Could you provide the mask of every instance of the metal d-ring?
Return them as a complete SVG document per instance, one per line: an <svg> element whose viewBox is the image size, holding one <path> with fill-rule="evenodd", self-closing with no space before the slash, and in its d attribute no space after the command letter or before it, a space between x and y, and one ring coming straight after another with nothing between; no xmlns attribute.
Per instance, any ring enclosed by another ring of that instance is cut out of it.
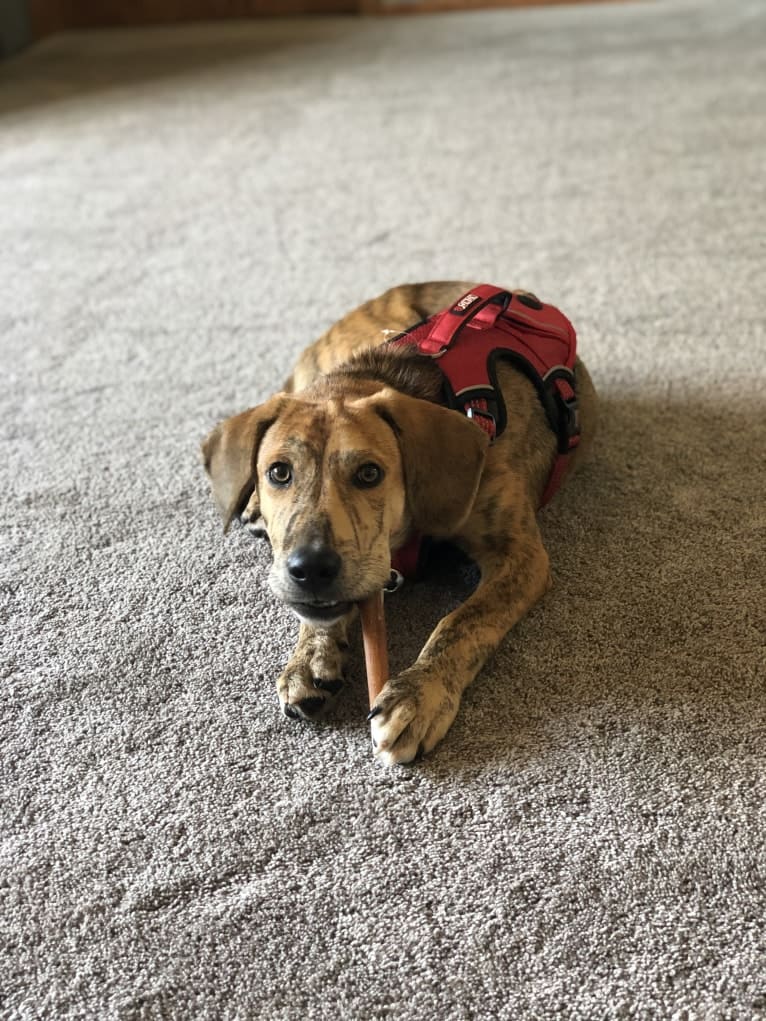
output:
<svg viewBox="0 0 766 1021"><path fill-rule="evenodd" d="M404 576L398 571L394 569L391 569L389 581L383 586L384 592L389 593L397 591L404 584Z"/></svg>

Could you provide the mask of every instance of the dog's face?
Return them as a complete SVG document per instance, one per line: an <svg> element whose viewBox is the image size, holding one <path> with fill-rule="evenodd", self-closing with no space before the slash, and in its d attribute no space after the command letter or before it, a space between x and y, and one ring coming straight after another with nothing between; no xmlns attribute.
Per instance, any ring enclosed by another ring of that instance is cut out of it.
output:
<svg viewBox="0 0 766 1021"><path fill-rule="evenodd" d="M432 534L451 534L471 510L481 473L487 441L481 430L461 416L437 406L387 390L367 394L314 399L305 396L277 395L265 404L219 424L203 445L206 466L226 525L246 508L249 517L262 516L275 556L269 580L274 593L306 621L325 627L348 612L352 604L380 589L389 579L391 550L403 542L411 527Z"/></svg>
<svg viewBox="0 0 766 1021"><path fill-rule="evenodd" d="M363 401L332 401L313 404L292 399L264 435L257 455L258 505L271 542L274 560L270 575L271 590L306 620L324 624L347 613L351 604L381 588L389 578L391 541L405 528L405 490L400 450L392 429Z"/></svg>

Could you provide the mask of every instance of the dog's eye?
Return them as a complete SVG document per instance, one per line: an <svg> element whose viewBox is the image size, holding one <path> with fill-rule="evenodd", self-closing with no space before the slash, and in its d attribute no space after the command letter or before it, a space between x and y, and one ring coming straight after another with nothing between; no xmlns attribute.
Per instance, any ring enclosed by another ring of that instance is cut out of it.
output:
<svg viewBox="0 0 766 1021"><path fill-rule="evenodd" d="M290 465L284 462L276 462L267 469L267 476L270 482L276 486L286 486L292 481L292 471Z"/></svg>
<svg viewBox="0 0 766 1021"><path fill-rule="evenodd" d="M355 482L359 487L370 488L376 486L382 481L383 475L383 470L376 464L370 462L362 465L357 471L354 477Z"/></svg>

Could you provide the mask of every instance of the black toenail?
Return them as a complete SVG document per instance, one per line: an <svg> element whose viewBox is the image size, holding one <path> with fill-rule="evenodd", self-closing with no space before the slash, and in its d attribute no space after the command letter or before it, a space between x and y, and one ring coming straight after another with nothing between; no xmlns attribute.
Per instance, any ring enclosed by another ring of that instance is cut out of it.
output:
<svg viewBox="0 0 766 1021"><path fill-rule="evenodd" d="M382 706L374 706L367 715L366 720L369 722L375 717L382 712Z"/></svg>
<svg viewBox="0 0 766 1021"><path fill-rule="evenodd" d="M293 706L289 704L285 704L283 708L284 714L289 717L295 719L300 719L300 712Z"/></svg>

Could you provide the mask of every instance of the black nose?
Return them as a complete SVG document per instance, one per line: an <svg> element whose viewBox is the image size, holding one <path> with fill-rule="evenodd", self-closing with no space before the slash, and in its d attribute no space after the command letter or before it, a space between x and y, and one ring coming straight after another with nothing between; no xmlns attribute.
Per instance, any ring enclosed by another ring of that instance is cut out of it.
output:
<svg viewBox="0 0 766 1021"><path fill-rule="evenodd" d="M341 566L341 559L335 551L326 546L306 545L294 550L287 559L287 570L292 580L302 587L317 592L328 587L338 576Z"/></svg>

